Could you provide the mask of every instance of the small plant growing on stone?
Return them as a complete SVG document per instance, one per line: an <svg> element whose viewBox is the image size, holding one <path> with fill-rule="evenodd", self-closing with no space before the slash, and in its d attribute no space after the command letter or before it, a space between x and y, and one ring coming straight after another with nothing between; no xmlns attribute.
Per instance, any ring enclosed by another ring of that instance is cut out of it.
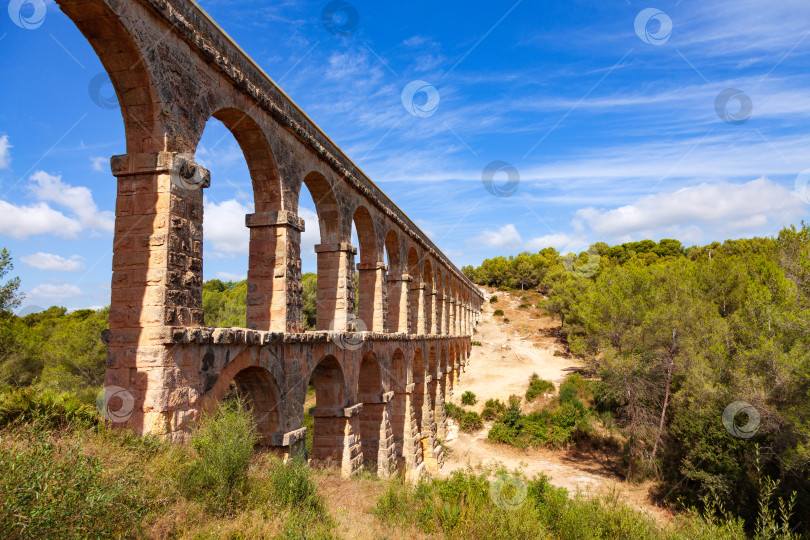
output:
<svg viewBox="0 0 810 540"><path fill-rule="evenodd" d="M493 315L498 316L503 316L504 314L503 310L501 309L496 309L493 313Z"/></svg>
<svg viewBox="0 0 810 540"><path fill-rule="evenodd" d="M463 405L467 405L471 406L477 404L477 399L474 393L468 390L463 393L461 398L461 402Z"/></svg>

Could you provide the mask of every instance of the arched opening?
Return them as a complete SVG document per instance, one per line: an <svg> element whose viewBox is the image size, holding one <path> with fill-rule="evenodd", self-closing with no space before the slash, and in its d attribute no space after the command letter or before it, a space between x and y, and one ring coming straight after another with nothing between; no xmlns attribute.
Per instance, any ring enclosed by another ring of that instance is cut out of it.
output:
<svg viewBox="0 0 810 540"><path fill-rule="evenodd" d="M274 376L265 368L256 364L249 351L243 351L220 372L219 376L210 392L203 398L204 408L211 411L214 404L224 401L240 398L244 401L245 405L251 409L260 436L259 444L271 445L271 436L280 430L280 390Z"/></svg>
<svg viewBox="0 0 810 540"><path fill-rule="evenodd" d="M354 256L340 244L340 208L329 181L318 172L309 172L301 183L296 212L306 221L301 237L302 297L303 330L344 330L350 305L345 293L346 287L345 278L348 267L353 264Z"/></svg>
<svg viewBox="0 0 810 540"><path fill-rule="evenodd" d="M432 267L430 261L426 260L424 264L423 277L425 284L425 321L426 333L431 334L436 334L435 321L436 299L435 286Z"/></svg>
<svg viewBox="0 0 810 540"><path fill-rule="evenodd" d="M374 352L369 351L363 357L361 362L358 380L358 401L364 404L360 414L360 427L361 447L365 464L371 471L383 472L388 470L390 466L389 451L393 442L389 418L388 404L384 401L381 371L377 357Z"/></svg>
<svg viewBox="0 0 810 540"><path fill-rule="evenodd" d="M408 316L409 320L409 333L418 334L420 329L419 323L420 311L420 298L423 292L421 278L421 273L417 251L414 247L411 247L408 252L407 264L408 274L411 278L409 300L409 312ZM422 296L422 310L424 310L424 299Z"/></svg>
<svg viewBox="0 0 810 540"><path fill-rule="evenodd" d="M310 457L315 461L327 463L340 463L343 456L343 437L345 430L346 418L341 414L345 403L343 370L337 359L331 355L323 358L313 370L310 380L315 393L315 407L310 411L313 418L312 429L312 440Z"/></svg>
<svg viewBox="0 0 810 540"><path fill-rule="evenodd" d="M147 66L148 66L129 30L103 0L90 0L85 2L60 2L59 7L73 22L93 48L105 69L115 90L125 125L127 145L127 153L133 154L160 151L164 150L165 141L156 128L155 104L158 102Z"/></svg>
<svg viewBox="0 0 810 540"><path fill-rule="evenodd" d="M407 332L408 298L408 283L403 275L403 269L401 263L401 259L399 238L394 230L388 230L384 243L385 261L388 267L387 280L387 305L388 309L387 328L389 332Z"/></svg>
<svg viewBox="0 0 810 540"><path fill-rule="evenodd" d="M397 468L403 469L405 465L405 442L407 437L412 443L414 427L410 423L411 416L409 407L407 391L408 381L407 365L401 349L396 349L392 357L390 376L390 388L394 393L391 403L391 423L397 461Z"/></svg>
<svg viewBox="0 0 810 540"><path fill-rule="evenodd" d="M356 311L358 320L357 325L357 331L383 331L382 297L384 281L384 267L381 263L377 251L375 228L373 219L367 208L363 206L358 206L354 213L352 221L352 244L359 247L359 261L355 281L357 285L357 302Z"/></svg>

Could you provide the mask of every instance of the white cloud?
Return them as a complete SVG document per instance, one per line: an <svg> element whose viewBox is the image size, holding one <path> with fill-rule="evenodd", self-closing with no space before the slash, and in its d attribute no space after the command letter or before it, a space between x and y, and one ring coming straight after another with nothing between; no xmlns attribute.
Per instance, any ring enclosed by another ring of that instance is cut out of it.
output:
<svg viewBox="0 0 810 540"><path fill-rule="evenodd" d="M501 248L513 247L521 245L523 241L517 230L513 224L507 224L496 231L486 230L475 240L487 246Z"/></svg>
<svg viewBox="0 0 810 540"><path fill-rule="evenodd" d="M29 296L33 298L56 300L61 300L78 297L83 295L82 289L74 285L64 284L54 285L56 284L41 284L30 291Z"/></svg>
<svg viewBox="0 0 810 540"><path fill-rule="evenodd" d="M72 186L61 181L61 176L54 176L39 170L30 177L32 184L29 189L40 202L29 205L17 205L0 199L0 234L20 239L25 239L32 235L47 234L63 238L77 238L79 233L86 229L110 233L114 227L114 216L112 212L99 210L88 188ZM47 201L70 210L71 216L51 207Z"/></svg>
<svg viewBox="0 0 810 540"><path fill-rule="evenodd" d="M565 233L555 233L546 235L528 240L526 243L526 249L535 252L550 247L552 247L562 252L570 247L577 239Z"/></svg>
<svg viewBox="0 0 810 540"><path fill-rule="evenodd" d="M583 230L586 225L598 239L606 240L612 238L624 241L636 238L653 238L665 235L698 242L706 231L712 231L710 237L736 237L769 226L776 227L791 222L807 209L791 189L773 182L766 177L761 178L737 185L729 182L706 183L672 192L665 192L643 197L630 204L609 210L602 210L590 207L577 210L573 224L575 229Z"/></svg>
<svg viewBox="0 0 810 540"><path fill-rule="evenodd" d="M114 212L99 210L93 199L91 191L87 188L82 186L72 186L61 181L61 176L55 176L42 171L37 171L30 178L35 184L31 189L40 201L48 201L71 210L76 216L82 227L99 231L112 232L114 228Z"/></svg>
<svg viewBox="0 0 810 540"><path fill-rule="evenodd" d="M253 212L253 204L245 205L234 199L224 201L220 203L213 202L205 198L203 233L204 240L212 246L214 250L230 255L243 254L249 254L249 230L245 225L245 215Z"/></svg>
<svg viewBox="0 0 810 540"><path fill-rule="evenodd" d="M219 279L229 281L241 281L246 279L247 275L242 275L226 272L217 272L215 276Z"/></svg>
<svg viewBox="0 0 810 540"><path fill-rule="evenodd" d="M4 169L9 167L11 162L10 148L13 148L9 143L9 139L7 135L3 135L0 139L0 169Z"/></svg>
<svg viewBox="0 0 810 540"><path fill-rule="evenodd" d="M40 270L74 272L84 270L85 265L81 257L77 255L73 255L68 259L58 255L41 252L34 253L36 254L21 257L21 261Z"/></svg>
<svg viewBox="0 0 810 540"><path fill-rule="evenodd" d="M91 157L90 160L91 161L93 170L104 173L109 171L109 159L104 157Z"/></svg>
<svg viewBox="0 0 810 540"><path fill-rule="evenodd" d="M77 220L68 217L44 203L27 206L16 206L0 199L0 234L19 239L25 239L32 235L49 234L64 238L76 238L78 233L83 229Z"/></svg>

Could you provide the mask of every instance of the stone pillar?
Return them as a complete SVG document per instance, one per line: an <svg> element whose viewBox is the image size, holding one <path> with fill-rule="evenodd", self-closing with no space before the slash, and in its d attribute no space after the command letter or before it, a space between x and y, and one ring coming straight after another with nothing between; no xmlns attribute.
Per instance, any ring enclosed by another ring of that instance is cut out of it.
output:
<svg viewBox="0 0 810 540"><path fill-rule="evenodd" d="M418 481L424 468L422 458L421 441L418 418L414 410L414 389L415 385L412 383L399 390L395 390L392 405L391 423L395 448L396 462L396 468L404 471L406 480L413 482Z"/></svg>
<svg viewBox="0 0 810 540"><path fill-rule="evenodd" d="M435 335L439 333L438 325L439 317L437 313L438 308L437 295L438 294L436 289L431 289L426 292L426 298L430 298L426 302L427 309L429 309L430 317L428 333Z"/></svg>
<svg viewBox="0 0 810 540"><path fill-rule="evenodd" d="M415 280L410 283L410 298L411 316L409 326L409 333L414 334L425 334L425 318L424 314L425 304L424 292L426 287L424 283Z"/></svg>
<svg viewBox="0 0 810 540"><path fill-rule="evenodd" d="M297 333L303 331L302 287L300 251L300 239L304 226L303 220L291 212L283 211L247 214L245 222L250 231L250 249L248 275L247 308L247 328L277 332L290 332Z"/></svg>
<svg viewBox="0 0 810 540"><path fill-rule="evenodd" d="M357 267L359 274L359 290L364 292L362 299L370 298L370 302L360 302L358 317L363 323L367 331L376 332L385 332L387 327L386 320L388 311L387 306L387 288L386 283L387 265L382 263L359 263ZM361 298L359 292L356 298Z"/></svg>
<svg viewBox="0 0 810 540"><path fill-rule="evenodd" d="M316 245L318 285L316 304L316 330L347 331L355 331L358 324L355 314L355 298L354 257L357 253L357 249L346 242Z"/></svg>
<svg viewBox="0 0 810 540"><path fill-rule="evenodd" d="M330 466L340 465L342 476L347 477L362 468L363 457L360 434L360 414L363 408L363 404L359 403L353 406L345 408L314 408L310 410L310 414L314 419L314 428L311 459L315 462Z"/></svg>
<svg viewBox="0 0 810 540"><path fill-rule="evenodd" d="M451 319L452 313L451 300L449 296L445 295L444 300L443 332L446 336L451 334Z"/></svg>
<svg viewBox="0 0 810 540"><path fill-rule="evenodd" d="M388 331L396 333L408 333L409 301L409 289L412 278L407 274L401 274L399 275L388 275Z"/></svg>
<svg viewBox="0 0 810 540"><path fill-rule="evenodd" d="M414 405L419 423L419 432L420 449L426 470L430 472L436 472L438 469L438 462L434 451L436 446L436 427L434 413L433 397L431 393L431 385L435 376L428 373L422 381L415 381L414 394Z"/></svg>
<svg viewBox="0 0 810 540"><path fill-rule="evenodd" d="M200 327L203 323L202 298L202 256L203 188L210 184L209 172L194 164L192 155L161 152L114 156L111 160L112 173L117 179L116 217L114 232L108 350L105 384L109 392L133 398L127 405L133 411L121 425L127 425L140 434L153 433L182 441L185 424L194 419L199 409L199 394L188 387L199 381L199 366L191 366L186 373L175 363L164 345L165 326ZM170 392L178 387L178 380L189 381L182 392L170 399Z"/></svg>
<svg viewBox="0 0 810 540"><path fill-rule="evenodd" d="M454 331L456 335L462 335L461 326L461 302L458 300L454 300Z"/></svg>
<svg viewBox="0 0 810 540"><path fill-rule="evenodd" d="M392 412L391 401L394 396L394 391L380 394L360 394L357 399L363 403L363 410L360 415L360 421L361 445L365 464L373 468L372 470L380 477L387 478L396 470L396 449L391 416Z"/></svg>
<svg viewBox="0 0 810 540"><path fill-rule="evenodd" d="M435 298L435 324L436 334L440 335L444 333L444 311L445 303L444 305L443 295L437 291Z"/></svg>
<svg viewBox="0 0 810 540"><path fill-rule="evenodd" d="M435 387L435 393L434 414L436 425L436 436L439 440L444 441L446 440L446 418L445 401L447 386L447 377L445 373L439 372Z"/></svg>

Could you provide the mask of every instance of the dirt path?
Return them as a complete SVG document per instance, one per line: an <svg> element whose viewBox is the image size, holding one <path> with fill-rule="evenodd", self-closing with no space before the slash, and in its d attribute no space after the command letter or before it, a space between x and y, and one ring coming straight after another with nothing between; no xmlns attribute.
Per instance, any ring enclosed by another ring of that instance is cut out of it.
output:
<svg viewBox="0 0 810 540"><path fill-rule="evenodd" d="M478 403L470 409L480 412L486 399L495 398L505 401L513 394L524 396L531 373L536 373L543 379L553 381L558 388L567 375L582 366L574 359L565 358L562 346L552 335L558 324L534 307L517 307L522 303L537 303L538 295L522 300L508 293L483 290L488 300L495 293L498 297L498 303L485 303L483 315L473 340L481 342L482 346L473 346L468 366L450 400L459 406L462 393L469 390L477 396ZM454 426L450 426L446 443L448 455L440 474L446 476L456 469L500 462L510 468L522 468L529 477L542 472L548 476L552 484L569 490L595 494L617 490L628 503L651 514L659 521L667 519L668 514L648 501L649 484L629 484L624 482L600 460L592 457L572 456L569 452L540 449L522 450L504 445L489 443L486 436L491 423L482 430L472 434L462 433ZM492 315L495 309L502 309L510 322L504 324L503 317Z"/></svg>

